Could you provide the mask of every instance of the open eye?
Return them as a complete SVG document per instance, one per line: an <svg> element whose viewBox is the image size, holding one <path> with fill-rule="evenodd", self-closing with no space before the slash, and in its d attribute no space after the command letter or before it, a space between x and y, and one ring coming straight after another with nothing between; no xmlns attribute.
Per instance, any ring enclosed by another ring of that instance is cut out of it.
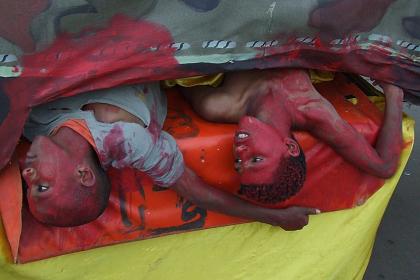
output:
<svg viewBox="0 0 420 280"><path fill-rule="evenodd" d="M37 191L40 192L46 192L49 188L49 186L44 184L39 184L41 185L37 185Z"/></svg>
<svg viewBox="0 0 420 280"><path fill-rule="evenodd" d="M234 162L234 167L235 171L240 173L242 166L242 160L240 158L236 158Z"/></svg>
<svg viewBox="0 0 420 280"><path fill-rule="evenodd" d="M255 156L257 157L253 157L251 161L253 162L251 163L257 163L263 161L263 158L259 156Z"/></svg>

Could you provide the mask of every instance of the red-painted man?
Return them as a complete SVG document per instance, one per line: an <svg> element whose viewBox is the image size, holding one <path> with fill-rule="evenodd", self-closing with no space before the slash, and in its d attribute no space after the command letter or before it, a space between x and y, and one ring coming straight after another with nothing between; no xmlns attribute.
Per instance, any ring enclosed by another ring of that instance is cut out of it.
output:
<svg viewBox="0 0 420 280"><path fill-rule="evenodd" d="M240 123L234 139L235 167L240 174L241 187L240 192L247 199L269 204L279 202L296 193L302 187L306 174L305 155L291 132L295 129L307 131L331 147L348 162L373 175L384 178L392 176L396 170L402 145L402 107L403 93L401 89L389 84L382 85L386 99L385 118L375 146L371 146L361 134L339 116L332 105L316 91L313 86L308 72L304 70L256 70L226 74L220 87L205 86L183 87L184 94L190 101L196 112L209 121ZM314 214L316 210L293 207L279 211L263 208L253 208L239 200L203 184L198 188L200 180L191 175L181 177L181 183L174 186L175 190L195 203L209 209L261 221L288 229L302 228L308 221L307 214Z"/></svg>

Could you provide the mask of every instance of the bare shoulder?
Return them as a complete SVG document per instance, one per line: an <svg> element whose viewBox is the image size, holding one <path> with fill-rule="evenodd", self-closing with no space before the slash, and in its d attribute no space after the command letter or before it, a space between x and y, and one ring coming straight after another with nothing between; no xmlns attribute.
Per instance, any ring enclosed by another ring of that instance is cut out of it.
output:
<svg viewBox="0 0 420 280"><path fill-rule="evenodd" d="M131 123L137 123L143 126L145 125L140 119L128 112L116 106L108 104L100 103L92 103L84 106L82 110L92 111L97 121L104 123L112 123L120 121Z"/></svg>
<svg viewBox="0 0 420 280"><path fill-rule="evenodd" d="M280 91L284 97L288 107L294 116L295 122L295 126L298 128L306 128L306 126L322 125L323 123L333 121L339 119L339 116L332 104L317 91L313 85L308 73L303 70L291 70L287 71L282 71L281 83L279 83L281 87Z"/></svg>

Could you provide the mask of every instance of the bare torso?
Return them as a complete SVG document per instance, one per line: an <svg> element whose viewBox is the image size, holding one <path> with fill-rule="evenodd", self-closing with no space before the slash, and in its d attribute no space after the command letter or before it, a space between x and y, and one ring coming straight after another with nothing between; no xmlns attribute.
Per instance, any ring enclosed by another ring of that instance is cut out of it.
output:
<svg viewBox="0 0 420 280"><path fill-rule="evenodd" d="M283 108L288 110L292 120L291 127L298 129L307 129L316 125L326 119L334 119L339 117L332 105L324 98L319 94L313 86L308 74L306 70L254 70L231 73L227 74L221 87L215 88L201 86L185 89L188 92L185 95L190 101L194 108L201 116L210 121L236 123L245 115L253 115L256 109L267 94L273 94L275 102L275 111Z"/></svg>

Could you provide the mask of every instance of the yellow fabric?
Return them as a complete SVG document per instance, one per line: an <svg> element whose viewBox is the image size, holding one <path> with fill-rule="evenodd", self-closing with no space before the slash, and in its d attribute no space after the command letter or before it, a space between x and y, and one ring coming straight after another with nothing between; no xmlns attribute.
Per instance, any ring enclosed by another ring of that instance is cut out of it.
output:
<svg viewBox="0 0 420 280"><path fill-rule="evenodd" d="M310 68L309 73L312 83L316 84L319 83L323 82L330 81L334 80L334 73L332 72L317 70L313 70L311 69Z"/></svg>
<svg viewBox="0 0 420 280"><path fill-rule="evenodd" d="M287 279L330 280L343 279L362 279L369 260L376 232L384 211L408 160L413 145L409 145L404 150L401 156L400 168L394 176L362 206L352 209L311 216L309 225L299 232L287 232L275 227L259 223L253 223L199 231L128 243L86 251L22 265L11 264L9 248L0 222L0 279L28 280L35 279L51 280L78 279L100 280L105 279L150 279L154 280L199 279ZM414 140L414 121L405 117L403 125L404 140Z"/></svg>
<svg viewBox="0 0 420 280"><path fill-rule="evenodd" d="M218 74L202 76L197 76L193 77L183 78L172 80L167 80L163 81L163 85L167 88L172 87L178 85L183 87L204 86L211 86L216 87L220 85L223 80L224 73L220 73Z"/></svg>

